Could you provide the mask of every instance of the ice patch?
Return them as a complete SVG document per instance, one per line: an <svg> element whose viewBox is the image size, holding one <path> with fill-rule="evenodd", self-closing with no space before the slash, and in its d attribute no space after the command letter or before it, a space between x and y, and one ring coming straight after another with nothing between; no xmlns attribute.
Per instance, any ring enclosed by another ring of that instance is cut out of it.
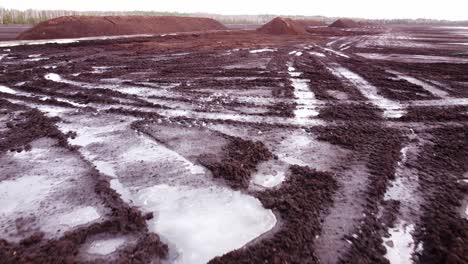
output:
<svg viewBox="0 0 468 264"><path fill-rule="evenodd" d="M326 55L322 53L318 52L309 52L309 54L314 56L321 57L326 57Z"/></svg>
<svg viewBox="0 0 468 264"><path fill-rule="evenodd" d="M117 179L112 179L110 182L110 187L118 193L123 201L127 203L131 203L132 199L132 196L129 190Z"/></svg>
<svg viewBox="0 0 468 264"><path fill-rule="evenodd" d="M103 73L107 71L107 70L111 68L112 67L104 66L96 66L92 67L93 71L90 73Z"/></svg>
<svg viewBox="0 0 468 264"><path fill-rule="evenodd" d="M276 51L276 49L270 48L265 48L261 49L251 50L249 52L253 54L258 53L268 52L272 52Z"/></svg>
<svg viewBox="0 0 468 264"><path fill-rule="evenodd" d="M413 77L394 71L388 71L388 72L398 76L398 79L403 80L405 80L411 83L422 87L434 95L439 97L444 98L448 97L448 93L428 83L419 80Z"/></svg>
<svg viewBox="0 0 468 264"><path fill-rule="evenodd" d="M0 182L0 216L4 217L11 214L19 212L25 212L39 207L40 203L55 186L55 182L45 176L25 176L14 180L5 180ZM27 195L17 195L23 193L27 189Z"/></svg>
<svg viewBox="0 0 468 264"><path fill-rule="evenodd" d="M60 75L53 73L49 73L44 76L46 80L50 80L56 82L62 82L62 77Z"/></svg>
<svg viewBox="0 0 468 264"><path fill-rule="evenodd" d="M281 184L286 178L286 172L289 168L289 164L284 163L273 160L272 161L268 161L261 163L257 166L257 171L252 177L252 184L260 186L266 188L270 188L275 187Z"/></svg>
<svg viewBox="0 0 468 264"><path fill-rule="evenodd" d="M91 254L100 255L107 255L115 251L121 246L125 243L126 239L124 238L114 238L110 239L105 239L93 241L89 247L87 251L87 253Z"/></svg>
<svg viewBox="0 0 468 264"><path fill-rule="evenodd" d="M100 218L99 214L94 207L87 206L85 207L79 208L67 213L60 215L54 217L50 222L55 222L56 225L70 227L70 228L89 223L96 220Z"/></svg>
<svg viewBox="0 0 468 264"><path fill-rule="evenodd" d="M406 54L389 54L367 53L355 53L364 58L373 60L377 60L392 61L406 63L447 63L464 64L468 64L468 58L455 57L443 56L418 55Z"/></svg>
<svg viewBox="0 0 468 264"><path fill-rule="evenodd" d="M414 225L410 224L400 220L395 227L389 230L390 236L389 238L383 237L383 244L387 251L384 257L388 259L391 264L412 264L413 262L411 258L413 253L414 253L415 249L421 250L422 244L416 246L412 234L414 231Z"/></svg>
<svg viewBox="0 0 468 264"><path fill-rule="evenodd" d="M0 85L0 92L5 93L11 94L15 94L18 93L14 90L8 87Z"/></svg>
<svg viewBox="0 0 468 264"><path fill-rule="evenodd" d="M399 118L403 116L406 112L401 104L386 98L378 94L378 89L374 86L369 83L359 75L337 64L333 64L328 68L331 73L339 78L345 79L352 83L369 101L378 107L384 110L384 117L389 118Z"/></svg>
<svg viewBox="0 0 468 264"><path fill-rule="evenodd" d="M445 44L454 45L463 45L468 46L468 43L447 43Z"/></svg>
<svg viewBox="0 0 468 264"><path fill-rule="evenodd" d="M294 93L296 100L297 106L294 112L296 120L300 123L304 120L306 120L312 117L316 117L320 113L316 109L315 103L317 104L314 93L310 89L308 84L308 80L296 78L294 78L299 76L303 73L295 72L295 68L291 66L288 66L288 71L289 75L293 78L291 78L292 85L294 89Z"/></svg>
<svg viewBox="0 0 468 264"><path fill-rule="evenodd" d="M98 171L111 177L117 177L115 171L111 162L103 161L94 161L93 163Z"/></svg>
<svg viewBox="0 0 468 264"><path fill-rule="evenodd" d="M217 187L195 188L187 186L169 186L164 184L147 188L140 191L137 196L136 203L147 211L156 212L156 217L149 221L150 230L159 234L165 239L176 246L177 254L175 263L206 263L211 259L236 249L240 248L257 237L273 228L277 221L271 210L265 210L257 199L230 189Z"/></svg>

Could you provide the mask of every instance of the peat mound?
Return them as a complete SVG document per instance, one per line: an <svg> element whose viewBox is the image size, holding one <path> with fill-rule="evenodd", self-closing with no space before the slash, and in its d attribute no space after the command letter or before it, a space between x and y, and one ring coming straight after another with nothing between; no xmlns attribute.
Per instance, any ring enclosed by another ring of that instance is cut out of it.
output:
<svg viewBox="0 0 468 264"><path fill-rule="evenodd" d="M342 18L337 20L331 24L330 23L329 27L336 28L355 28L360 27L360 24L351 19Z"/></svg>
<svg viewBox="0 0 468 264"><path fill-rule="evenodd" d="M64 16L45 21L40 23L34 27L20 34L16 39L21 40L51 39L64 38L73 38L103 36L128 35L137 34L154 34L176 32L205 31L212 30L222 30L227 28L215 19L194 17L158 16Z"/></svg>
<svg viewBox="0 0 468 264"><path fill-rule="evenodd" d="M305 28L301 23L294 20L287 18L277 17L272 20L258 29L257 30L258 32L267 34L282 35L299 35L306 34L306 32Z"/></svg>

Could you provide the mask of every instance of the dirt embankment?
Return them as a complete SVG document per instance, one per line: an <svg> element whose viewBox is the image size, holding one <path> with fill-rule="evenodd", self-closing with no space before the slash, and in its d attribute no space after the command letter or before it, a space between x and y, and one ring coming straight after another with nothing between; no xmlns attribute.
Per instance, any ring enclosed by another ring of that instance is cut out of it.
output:
<svg viewBox="0 0 468 264"><path fill-rule="evenodd" d="M124 35L139 34L151 34L179 32L218 30L226 29L226 27L216 20L208 18L162 16L158 17L152 16L105 16L101 17L95 16L66 16L45 21L37 25L31 29L21 34L16 38L20 40L46 39L67 38L72 38L102 36Z"/></svg>
<svg viewBox="0 0 468 264"><path fill-rule="evenodd" d="M331 24L330 23L329 27L336 28L355 28L360 27L360 24L351 19L342 18L337 20Z"/></svg>
<svg viewBox="0 0 468 264"><path fill-rule="evenodd" d="M300 35L305 34L307 33L303 24L295 20L294 20L287 18L279 17L277 17L272 20L258 29L257 30L258 32L267 34L282 35Z"/></svg>

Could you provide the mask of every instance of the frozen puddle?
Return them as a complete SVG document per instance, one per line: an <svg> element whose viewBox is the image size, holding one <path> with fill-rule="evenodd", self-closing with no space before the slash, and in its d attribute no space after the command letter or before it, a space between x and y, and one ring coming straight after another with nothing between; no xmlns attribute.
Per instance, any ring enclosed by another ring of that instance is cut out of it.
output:
<svg viewBox="0 0 468 264"><path fill-rule="evenodd" d="M237 113L222 113L202 112L182 110L172 109L160 109L157 113L169 117L183 117L199 119L224 120L228 120L249 123L253 123L280 124L302 126L314 126L321 125L323 121L316 119L306 119L304 118L298 119L268 116L252 115L245 115ZM312 114L309 116L313 116Z"/></svg>
<svg viewBox="0 0 468 264"><path fill-rule="evenodd" d="M123 237L117 237L119 238L104 239L93 241L90 245L87 251L87 253L97 255L108 255L114 252L126 242L126 239Z"/></svg>
<svg viewBox="0 0 468 264"><path fill-rule="evenodd" d="M389 231L390 237L383 237L383 244L386 249L385 259L386 257L391 264L413 264L412 256L415 251L422 252L422 244L416 245L413 237L412 232L414 232L414 225L406 223L405 221L399 220L394 228L391 228Z"/></svg>
<svg viewBox="0 0 468 264"><path fill-rule="evenodd" d="M99 219L100 215L95 208L90 206L85 206L87 207L78 208L70 212L65 213L57 216L53 216L50 221L55 223L56 225L55 227L59 226L62 227L66 227L70 228L82 225Z"/></svg>
<svg viewBox="0 0 468 264"><path fill-rule="evenodd" d="M75 155L64 149L55 147L56 141L49 139L40 139L33 142L31 151L16 153L6 153L0 157L0 163L2 167L2 172L11 179L0 181L0 238L15 241L28 236L32 232L42 230L48 238L59 236L75 227L93 222L101 218L100 213L104 209L99 205L99 199L88 192L95 187L87 180L88 170L87 164L81 160L79 156ZM68 199L71 194L80 201L79 205L71 203Z"/></svg>
<svg viewBox="0 0 468 264"><path fill-rule="evenodd" d="M468 59L467 58L439 56L420 55L402 54L388 54L366 53L355 53L364 58L374 60L378 60L391 61L407 63L454 63L463 64L468 63Z"/></svg>
<svg viewBox="0 0 468 264"><path fill-rule="evenodd" d="M257 199L241 193L224 188L215 187L195 188L183 186L158 185L141 190L137 194L136 204L147 210L156 212L157 216L150 223L150 229L163 237L176 246L177 254L175 258L175 263L205 263L215 257L239 248L274 227L276 219L273 213L269 210L265 210Z"/></svg>
<svg viewBox="0 0 468 264"><path fill-rule="evenodd" d="M318 52L309 52L309 54L314 56L321 57L326 57L326 55L322 53Z"/></svg>
<svg viewBox="0 0 468 264"><path fill-rule="evenodd" d="M270 48L266 48L262 49L250 50L249 52L253 54L258 53L268 52L272 52L276 51L276 49Z"/></svg>
<svg viewBox="0 0 468 264"><path fill-rule="evenodd" d="M8 87L0 85L0 92L5 93L11 94L15 94L18 93L14 90Z"/></svg>
<svg viewBox="0 0 468 264"><path fill-rule="evenodd" d="M387 71L392 74L397 75L399 80L405 80L411 83L422 87L434 95L443 98L449 97L448 93L428 83L407 75L394 71Z"/></svg>
<svg viewBox="0 0 468 264"><path fill-rule="evenodd" d="M0 214L2 218L8 215L19 212L25 212L31 210L39 209L40 204L54 188L56 184L53 179L51 179L45 176L35 176L26 176L13 180L5 180L0 182ZM27 190L27 195L17 195L25 191L23 190Z"/></svg>
<svg viewBox="0 0 468 264"><path fill-rule="evenodd" d="M203 167L193 163L176 152L165 147L146 135L140 135L129 127L134 118L127 118L121 123L122 116L103 115L97 117L87 116L64 118L65 122L58 125L64 133L71 130L77 131L77 137L70 143L81 146L80 151L86 159L96 165L97 169L111 177L111 187L121 194L123 200L139 207L146 212L154 212L155 218L149 221L150 229L160 235L164 241L170 245L170 258L176 263L206 263L211 259L241 247L274 227L276 223L276 219L272 211L264 208L258 199L215 183Z"/></svg>
<svg viewBox="0 0 468 264"><path fill-rule="evenodd" d="M319 115L319 113L316 109L316 104L317 104L314 93L309 88L308 80L298 78L302 73L296 71L294 67L288 65L288 72L291 77L290 79L292 83L294 90L294 95L296 99L297 106L294 112L296 120L301 123L305 120L309 119L311 117L315 117Z"/></svg>
<svg viewBox="0 0 468 264"><path fill-rule="evenodd" d="M280 161L273 160L260 163L257 167L257 172L252 175L252 184L266 188L272 188L277 186L281 184L286 178L286 172L289 168L289 164Z"/></svg>
<svg viewBox="0 0 468 264"><path fill-rule="evenodd" d="M390 100L378 94L378 89L374 86L369 83L359 75L337 64L331 64L328 69L329 69L331 73L341 79L345 79L355 86L365 97L375 105L384 111L384 117L389 118L399 118L406 114L406 111L400 103Z"/></svg>

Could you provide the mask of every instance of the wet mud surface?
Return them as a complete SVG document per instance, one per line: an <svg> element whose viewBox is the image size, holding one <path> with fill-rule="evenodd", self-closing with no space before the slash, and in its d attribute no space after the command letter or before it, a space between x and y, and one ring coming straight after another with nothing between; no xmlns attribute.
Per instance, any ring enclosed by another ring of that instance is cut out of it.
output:
<svg viewBox="0 0 468 264"><path fill-rule="evenodd" d="M278 35L247 31L200 32L133 38L86 40L64 43L0 47L0 171L0 259L5 263L390 263L467 263L468 141L468 81L466 77L467 64L454 54L464 52L464 46L449 43L468 43L467 30L433 27L384 27L369 29L311 29L298 35Z"/></svg>

